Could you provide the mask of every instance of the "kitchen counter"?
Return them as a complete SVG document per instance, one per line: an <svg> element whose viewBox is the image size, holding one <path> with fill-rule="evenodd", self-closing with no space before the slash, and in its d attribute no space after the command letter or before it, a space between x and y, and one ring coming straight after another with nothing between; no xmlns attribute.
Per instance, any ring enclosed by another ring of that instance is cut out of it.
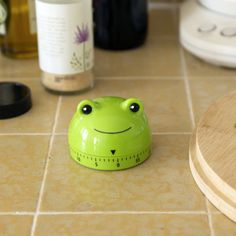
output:
<svg viewBox="0 0 236 236"><path fill-rule="evenodd" d="M150 14L150 27L146 44L138 49L124 52L112 52L96 49L96 64L95 68L96 82L94 89L80 95L72 96L56 96L45 91L39 82L40 73L37 60L28 60L18 61L0 57L0 81L11 80L22 82L31 87L33 98L33 109L20 117L0 121L0 235L40 236L71 235L143 235L202 235L236 235L236 225L223 215L208 202L195 183L190 172L188 160L188 145L192 130L207 107L217 98L236 89L236 71L209 65L194 57L182 49L178 41L178 4L168 7L168 2L159 9L151 9ZM106 95L129 97L138 97L143 100L153 134L153 149L151 157L142 164L134 168L122 171L110 172L91 170L77 164L68 156L67 131L69 123L79 101L86 98L93 98Z"/></svg>

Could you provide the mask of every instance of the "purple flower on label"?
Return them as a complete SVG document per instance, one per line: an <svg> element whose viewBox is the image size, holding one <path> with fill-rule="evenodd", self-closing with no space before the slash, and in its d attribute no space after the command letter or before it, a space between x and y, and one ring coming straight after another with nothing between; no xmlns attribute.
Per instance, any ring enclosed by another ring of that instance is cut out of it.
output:
<svg viewBox="0 0 236 236"><path fill-rule="evenodd" d="M87 42L89 39L89 32L87 24L86 27L83 23L81 29L78 25L77 27L77 31L75 33L75 43L79 44L82 43Z"/></svg>
<svg viewBox="0 0 236 236"><path fill-rule="evenodd" d="M87 56L86 56L88 52L86 50L86 42L90 41L89 40L89 32L88 25L83 23L81 27L77 25L76 28L75 34L74 43L78 45L79 49L82 45L82 51L79 50L78 52L80 55L78 60L77 56L75 51L74 53L70 62L70 63L72 67L77 69L80 65L83 66L83 70L86 71L88 66L90 65L86 58ZM89 42L88 44L88 48L90 46ZM82 60L82 64L81 62L80 60Z"/></svg>

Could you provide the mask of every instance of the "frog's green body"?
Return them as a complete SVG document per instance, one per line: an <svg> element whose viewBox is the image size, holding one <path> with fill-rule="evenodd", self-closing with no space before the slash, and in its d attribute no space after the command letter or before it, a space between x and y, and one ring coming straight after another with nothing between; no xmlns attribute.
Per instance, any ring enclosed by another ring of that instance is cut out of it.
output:
<svg viewBox="0 0 236 236"><path fill-rule="evenodd" d="M135 98L125 99L117 97L103 97L92 100L83 100L78 106L77 111L74 115L69 128L69 142L71 155L74 160L83 165L91 168L103 170L116 170L125 169L136 165L144 161L150 155L151 143L151 134L146 116L144 112L142 102Z"/></svg>

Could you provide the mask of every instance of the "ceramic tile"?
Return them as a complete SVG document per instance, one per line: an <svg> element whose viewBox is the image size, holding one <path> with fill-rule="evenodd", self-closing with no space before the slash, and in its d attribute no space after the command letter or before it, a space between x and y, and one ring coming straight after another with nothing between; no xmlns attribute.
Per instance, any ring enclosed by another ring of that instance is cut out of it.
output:
<svg viewBox="0 0 236 236"><path fill-rule="evenodd" d="M197 122L200 118L202 116L209 106L211 104L217 99L228 94L230 92L236 89L236 80L228 79L219 79L211 80L207 79L195 78L196 79L190 81L190 85L192 96L193 104L193 108L196 120Z"/></svg>
<svg viewBox="0 0 236 236"><path fill-rule="evenodd" d="M63 97L61 110L58 123L57 132L66 132L70 121L79 101L89 98L93 98L101 96L108 96L108 95L124 97L126 98L131 97L139 97L144 103L146 112L149 118L151 129L152 127L152 132L163 132L167 131L174 132L174 131L179 132L190 131L191 129L184 86L184 82L180 80L150 80L143 78L145 79L133 80L97 80L95 89L85 94L79 96Z"/></svg>
<svg viewBox="0 0 236 236"><path fill-rule="evenodd" d="M205 236L209 235L208 225L206 216L177 215L91 215L81 216L43 216L39 218L39 222L36 231L36 236L55 235L65 236L70 235L78 235L79 231L82 235L91 236L95 235L110 236L110 235L117 236L123 235L136 236L155 235L162 236L166 235L178 236L182 235L194 236L198 235Z"/></svg>
<svg viewBox="0 0 236 236"><path fill-rule="evenodd" d="M224 235L231 236L235 236L236 234L236 223L232 221L228 218L222 214L213 214L212 217L213 226L215 234L215 236L226 236Z"/></svg>
<svg viewBox="0 0 236 236"><path fill-rule="evenodd" d="M0 170L0 211L30 211L35 209L42 177L43 169L47 151L48 147L49 137L45 136L0 136L0 157L1 161Z"/></svg>
<svg viewBox="0 0 236 236"><path fill-rule="evenodd" d="M168 76L177 77L182 75L178 39L159 39L155 37L149 37L146 42L143 46L134 50L120 51L115 52L98 49L95 50L95 75L100 77L103 76L115 77L120 76Z"/></svg>
<svg viewBox="0 0 236 236"><path fill-rule="evenodd" d="M208 200L209 209L211 213L219 213L220 211Z"/></svg>
<svg viewBox="0 0 236 236"><path fill-rule="evenodd" d="M38 64L38 60L36 59L29 59L21 60L11 59L6 57L2 55L0 55L0 69L1 67L0 74L0 78L9 77L13 78L20 77L23 75L26 77L34 77L39 78L40 76L40 70Z"/></svg>
<svg viewBox="0 0 236 236"><path fill-rule="evenodd" d="M67 136L56 136L53 148L45 190L42 202L42 211L118 211L127 210L148 211L205 210L205 200L195 184L189 169L188 158L188 135L176 135L170 136L166 135L162 136L153 136L153 153L147 161L137 167L123 171L115 171L111 172L101 171L95 171L79 165L70 159L68 152Z"/></svg>
<svg viewBox="0 0 236 236"><path fill-rule="evenodd" d="M174 15L175 10L171 9L153 9L149 10L149 22L148 37L177 37L178 35L178 29L177 22L175 22Z"/></svg>
<svg viewBox="0 0 236 236"><path fill-rule="evenodd" d="M54 210L54 215L39 215L34 236L59 235L112 235L154 235L199 235L203 236L210 235L207 214L167 214L162 212L189 211L206 211L205 198L198 188L193 179L189 168L188 157L188 135L153 135L153 152L150 158L142 164L134 168L122 171L110 172L91 170L77 164L69 156L67 140L67 135L56 135L51 156L40 210L49 212ZM191 128L184 81L181 67L180 46L178 39L178 4L183 0L150 0L161 8L149 10L149 30L146 43L141 48L120 52L115 52L95 49L95 69L96 85L94 89L84 94L71 96L63 96L56 132L66 133L70 121L78 103L83 99L109 95L125 97L138 97L143 100L150 123L152 132L190 132ZM50 136L0 136L0 212L35 211L43 174ZM0 81L7 80L14 80L27 84L32 91L34 105L31 111L20 117L0 121L0 133L43 132L51 132L57 104L58 96L50 94L44 90L40 83L40 72L37 60L13 60L0 55ZM200 60L184 51L187 71L193 102L194 113L197 121L208 105L217 98L235 89L236 85L235 76L235 71L211 65ZM4 216L0 214L0 235L30 235L32 216ZM215 236L224 235L236 235L236 226L229 219L219 213L217 209L209 203L209 207L212 217ZM57 211L82 212L87 214L74 214L56 215ZM140 211L156 211L160 214L140 214ZM131 214L121 214L116 211L135 211ZM94 211L103 211L98 215ZM111 215L106 211L115 211Z"/></svg>
<svg viewBox="0 0 236 236"><path fill-rule="evenodd" d="M32 96L33 106L31 110L24 114L20 116L14 118L2 120L0 122L0 133L13 133L42 132L51 132L52 127L56 108L58 97L50 94L44 90L40 83L38 79L27 79L21 78L15 79L9 78L5 78L6 81L14 81L23 83L30 87Z"/></svg>
<svg viewBox="0 0 236 236"><path fill-rule="evenodd" d="M23 236L30 235L30 230L31 226L32 218L31 216L0 216L0 235L5 236L17 236L15 235Z"/></svg>
<svg viewBox="0 0 236 236"><path fill-rule="evenodd" d="M184 55L186 63L187 73L189 77L189 79L193 79L192 78L197 76L199 77L202 77L214 80L217 76L217 78L223 77L224 78L228 76L230 77L234 77L236 80L235 70L228 68L221 67L214 65L208 63L192 55L188 52L185 49L184 51Z"/></svg>

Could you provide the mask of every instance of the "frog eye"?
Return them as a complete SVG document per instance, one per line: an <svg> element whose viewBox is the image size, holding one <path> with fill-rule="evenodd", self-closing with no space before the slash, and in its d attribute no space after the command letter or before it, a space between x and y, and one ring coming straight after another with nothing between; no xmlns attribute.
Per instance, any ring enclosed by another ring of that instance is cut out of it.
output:
<svg viewBox="0 0 236 236"><path fill-rule="evenodd" d="M132 103L130 106L130 110L135 113L136 112L138 112L140 108L139 104L135 103Z"/></svg>
<svg viewBox="0 0 236 236"><path fill-rule="evenodd" d="M133 113L141 113L139 112L143 111L143 105L141 101L139 99L135 98L130 98L128 99L123 102L122 103L121 105L124 110L128 110L132 112Z"/></svg>
<svg viewBox="0 0 236 236"><path fill-rule="evenodd" d="M89 100L84 100L80 102L77 107L77 112L79 112L81 114L86 115L90 115L88 114L92 113L93 109L95 105L93 101Z"/></svg>
<svg viewBox="0 0 236 236"><path fill-rule="evenodd" d="M89 105L84 105L81 110L85 115L87 115L91 113L92 111L92 107Z"/></svg>

